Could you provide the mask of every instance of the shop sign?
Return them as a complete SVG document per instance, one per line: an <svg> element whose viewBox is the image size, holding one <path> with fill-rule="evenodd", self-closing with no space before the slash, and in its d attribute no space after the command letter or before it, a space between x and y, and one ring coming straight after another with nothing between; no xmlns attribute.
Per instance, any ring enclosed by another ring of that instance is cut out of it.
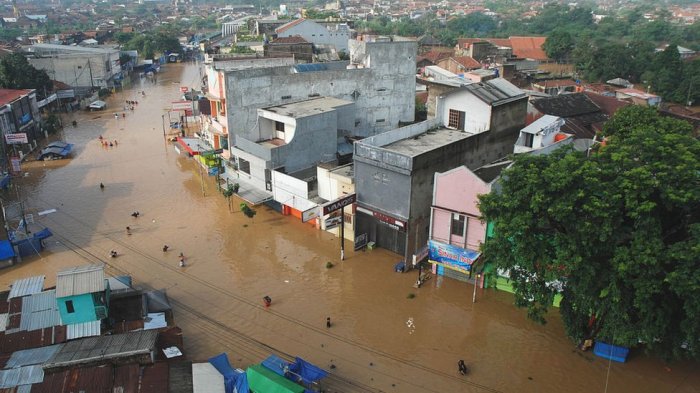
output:
<svg viewBox="0 0 700 393"><path fill-rule="evenodd" d="M405 230L408 224L404 221L397 219L385 214L377 212L358 206L356 210L366 214L371 215L378 220L383 223L387 224L397 230Z"/></svg>
<svg viewBox="0 0 700 393"><path fill-rule="evenodd" d="M355 237L354 246L354 250L356 251L366 246L368 238L367 233L363 233Z"/></svg>
<svg viewBox="0 0 700 393"><path fill-rule="evenodd" d="M11 167L13 172L17 173L21 172L21 159L18 157L14 156L10 158L11 163Z"/></svg>
<svg viewBox="0 0 700 393"><path fill-rule="evenodd" d="M191 111L192 109L192 102L190 101L175 101L171 103L171 107L173 111Z"/></svg>
<svg viewBox="0 0 700 393"><path fill-rule="evenodd" d="M430 240L429 243L429 260L444 264L447 267L453 267L458 270L469 271L472 265L480 255L479 252Z"/></svg>
<svg viewBox="0 0 700 393"><path fill-rule="evenodd" d="M325 220L325 229L327 230L332 229L336 227L340 224L341 220L341 216L335 216L329 218Z"/></svg>
<svg viewBox="0 0 700 393"><path fill-rule="evenodd" d="M318 206L315 206L312 208L302 212L302 222L307 222L318 217Z"/></svg>
<svg viewBox="0 0 700 393"><path fill-rule="evenodd" d="M352 193L344 196L328 203L322 206L322 211L324 216L336 210L338 210L350 205L356 201L356 194Z"/></svg>
<svg viewBox="0 0 700 393"><path fill-rule="evenodd" d="M28 138L26 133L13 133L9 134L5 134L6 143L9 144L17 144L28 143Z"/></svg>

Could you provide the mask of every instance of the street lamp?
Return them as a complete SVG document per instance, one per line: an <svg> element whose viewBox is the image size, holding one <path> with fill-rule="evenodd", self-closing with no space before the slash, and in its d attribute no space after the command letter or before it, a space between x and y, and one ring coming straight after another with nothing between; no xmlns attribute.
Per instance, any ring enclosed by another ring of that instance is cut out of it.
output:
<svg viewBox="0 0 700 393"><path fill-rule="evenodd" d="M163 135L165 138L166 134L164 120L165 114L162 114L162 123Z"/></svg>

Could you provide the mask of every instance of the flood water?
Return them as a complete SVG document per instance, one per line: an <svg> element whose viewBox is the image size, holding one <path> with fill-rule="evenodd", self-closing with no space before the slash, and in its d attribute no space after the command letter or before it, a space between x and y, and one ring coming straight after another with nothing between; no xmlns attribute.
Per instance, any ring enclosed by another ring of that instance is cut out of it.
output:
<svg viewBox="0 0 700 393"><path fill-rule="evenodd" d="M107 111L63 115L65 140L75 144L74 157L68 160L24 163L20 190L36 220L56 233L40 256L25 259L20 265L0 271L0 285L4 288L18 278L44 273L48 285L55 285L55 273L63 268L101 261L107 262L109 275L130 274L138 287L166 289L174 307L176 323L184 329L185 350L190 359L202 361L225 350L237 368L261 361L271 353L302 357L331 371L336 376L328 383L329 391L438 392L700 392L700 374L696 363L667 364L635 353L626 364L610 363L591 354L578 352L565 335L556 311L544 327L529 321L523 311L513 308L511 294L479 289L476 304L471 304L473 286L449 279L433 278L419 289L414 289L415 274L393 274L392 267L401 257L380 249L355 253L346 250L347 260L339 263L339 239L290 217L285 217L264 206L256 206L257 214L252 220L241 213L236 198L232 213L213 180L191 159L177 153L163 137L163 116L171 101L180 99L180 86L199 87L200 73L193 63L164 66L156 82L137 79L132 87L109 98ZM124 100L139 100L135 110L115 120L114 111L123 112ZM456 363L463 358L471 369L468 377L459 376ZM97 136L119 141L117 147L103 148ZM262 307L262 296L269 295L273 302L269 310ZM178 253L187 255L187 267L178 267ZM37 211L57 208L56 212L38 217ZM118 250L120 257L108 258L110 249ZM325 267L327 260L337 264L331 270ZM326 328L326 317L332 317L332 328ZM136 219L129 215L135 210L142 214ZM127 236L125 226L131 226L132 234ZM172 249L162 252L165 243ZM136 94L143 89L145 98Z"/></svg>

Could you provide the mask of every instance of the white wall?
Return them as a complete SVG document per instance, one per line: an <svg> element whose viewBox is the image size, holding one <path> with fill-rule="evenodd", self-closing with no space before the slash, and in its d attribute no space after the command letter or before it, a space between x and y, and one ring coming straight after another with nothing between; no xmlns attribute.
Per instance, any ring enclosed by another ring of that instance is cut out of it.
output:
<svg viewBox="0 0 700 393"><path fill-rule="evenodd" d="M466 90L463 91L455 92L444 97L441 101L441 109L439 109L443 123L446 128L449 123L449 109L465 111L465 122L464 131L472 133L478 133L490 130L491 106L487 104Z"/></svg>
<svg viewBox="0 0 700 393"><path fill-rule="evenodd" d="M334 45L338 51L348 51L348 39L350 39L350 32L347 26L342 24L334 26L335 28L328 29L324 26L308 20L302 22L287 29L281 33L278 33L278 37L289 37L298 35L310 42L316 44L325 44Z"/></svg>

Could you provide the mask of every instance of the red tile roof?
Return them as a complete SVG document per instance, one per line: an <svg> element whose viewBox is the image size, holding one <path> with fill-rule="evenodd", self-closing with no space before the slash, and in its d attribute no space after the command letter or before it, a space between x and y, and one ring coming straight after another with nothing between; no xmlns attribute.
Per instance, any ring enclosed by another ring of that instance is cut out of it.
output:
<svg viewBox="0 0 700 393"><path fill-rule="evenodd" d="M548 58L541 46L546 42L546 37L520 37L514 36L510 38L511 48L513 49L513 53L516 57L538 60L547 60Z"/></svg>
<svg viewBox="0 0 700 393"><path fill-rule="evenodd" d="M459 57L455 57L451 58L453 59L458 63L467 69L471 70L472 69L477 69L482 67L481 63L469 56L457 56Z"/></svg>
<svg viewBox="0 0 700 393"><path fill-rule="evenodd" d="M432 50L431 51L424 53L422 57L430 61L434 64L437 64L440 60L448 58L452 56L452 51L438 50Z"/></svg>
<svg viewBox="0 0 700 393"><path fill-rule="evenodd" d="M299 24L306 20L307 19L301 18L292 21L279 27L274 31L277 33L282 33L290 28Z"/></svg>
<svg viewBox="0 0 700 393"><path fill-rule="evenodd" d="M0 106L6 105L14 101L22 96L27 95L33 91L29 89L22 89L18 90L12 89L0 89Z"/></svg>

